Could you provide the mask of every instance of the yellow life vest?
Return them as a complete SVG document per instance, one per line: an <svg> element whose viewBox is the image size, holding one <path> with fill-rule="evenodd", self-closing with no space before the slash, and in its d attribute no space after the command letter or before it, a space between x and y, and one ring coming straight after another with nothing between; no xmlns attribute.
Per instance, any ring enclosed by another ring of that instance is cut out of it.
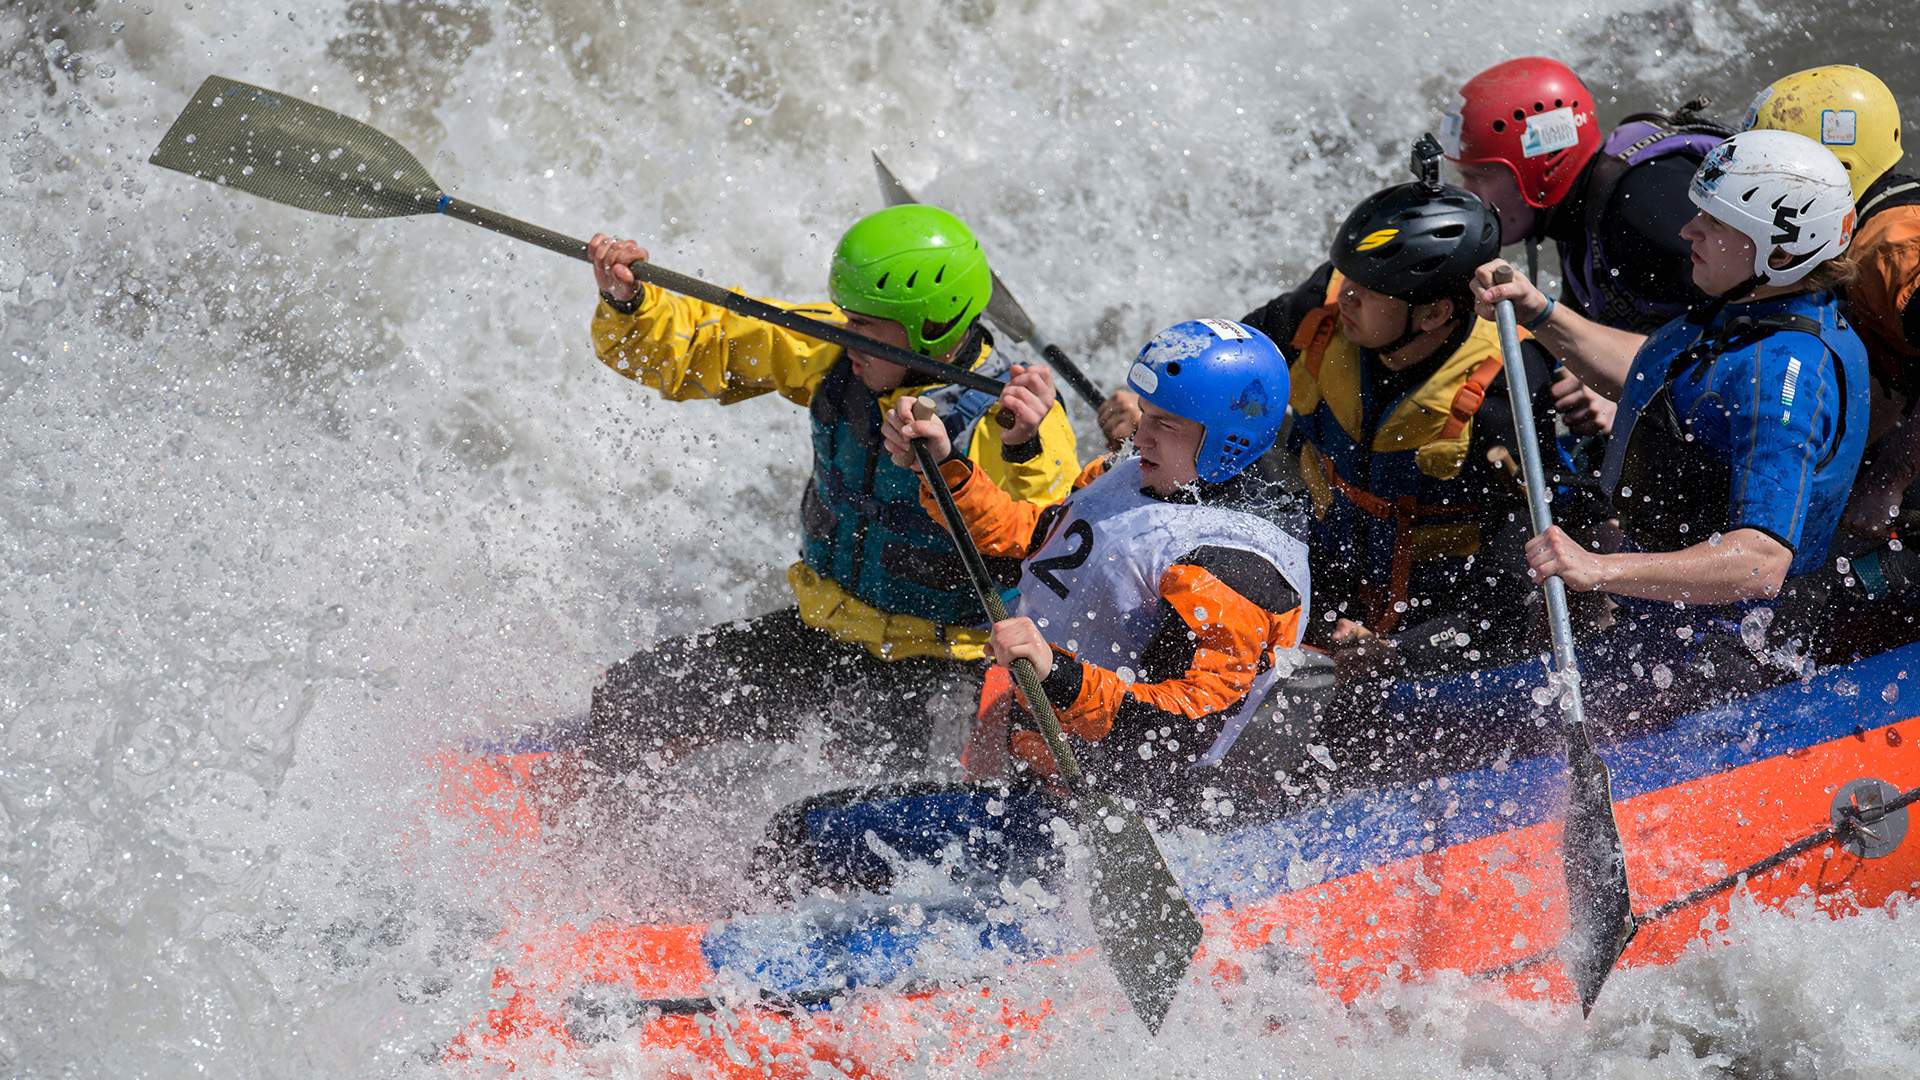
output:
<svg viewBox="0 0 1920 1080"><path fill-rule="evenodd" d="M1302 476L1314 507L1314 558L1360 559L1356 580L1377 583L1368 589L1365 624L1377 633L1390 633L1425 586L1418 578L1447 579L1459 562L1480 550L1480 500L1457 484L1470 443L1472 422L1503 365L1495 326L1479 319L1463 343L1423 382L1404 395L1372 433L1364 431L1367 385L1362 350L1340 330L1337 297L1344 281L1336 273L1330 283L1326 302L1303 318L1291 342L1299 354L1291 369L1291 398Z"/></svg>

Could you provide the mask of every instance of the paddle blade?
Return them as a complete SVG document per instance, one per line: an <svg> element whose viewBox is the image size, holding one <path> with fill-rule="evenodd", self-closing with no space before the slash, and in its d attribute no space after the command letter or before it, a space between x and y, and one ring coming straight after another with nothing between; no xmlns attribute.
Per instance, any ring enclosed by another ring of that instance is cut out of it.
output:
<svg viewBox="0 0 1920 1080"><path fill-rule="evenodd" d="M1143 820L1109 795L1094 793L1082 797L1086 809L1084 834L1096 860L1089 908L1105 954L1135 1012L1156 1035L1180 988L1203 933L1200 922Z"/></svg>
<svg viewBox="0 0 1920 1080"><path fill-rule="evenodd" d="M214 75L205 80L150 157L150 162L283 204L337 216L364 218L406 216L435 210L441 191L422 165L393 139L371 127L318 106L268 90Z"/></svg>
<svg viewBox="0 0 1920 1080"><path fill-rule="evenodd" d="M1590 1013L1603 985L1634 933L1624 848L1613 811L1609 775L1604 762L1594 750L1581 728L1569 742L1569 800L1563 836L1563 857L1568 896L1572 955L1568 962L1585 1014Z"/></svg>
<svg viewBox="0 0 1920 1080"><path fill-rule="evenodd" d="M999 329L1016 342L1024 342L1033 336L1035 329L1033 321L995 272L990 271L992 292L984 313ZM875 152L871 152L883 200L888 207L920 203Z"/></svg>
<svg viewBox="0 0 1920 1080"><path fill-rule="evenodd" d="M877 151L870 151L873 160L883 200L888 207L915 204L919 201L904 185L879 156Z"/></svg>

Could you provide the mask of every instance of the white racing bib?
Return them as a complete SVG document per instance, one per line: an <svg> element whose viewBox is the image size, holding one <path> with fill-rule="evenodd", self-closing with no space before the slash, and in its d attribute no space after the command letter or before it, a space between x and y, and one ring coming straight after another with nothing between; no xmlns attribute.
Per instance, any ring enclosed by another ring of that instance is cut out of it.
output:
<svg viewBox="0 0 1920 1080"><path fill-rule="evenodd" d="M1269 561L1301 598L1300 628L1306 627L1310 590L1306 544L1271 521L1240 510L1164 502L1141 492L1139 458L1130 457L1069 498L1044 543L1023 563L1018 614L1032 618L1048 639L1088 662L1116 672L1126 682L1137 682L1139 657L1160 625L1160 581L1175 561L1206 545L1247 551ZM1277 663L1255 683L1202 762L1217 765L1276 680Z"/></svg>

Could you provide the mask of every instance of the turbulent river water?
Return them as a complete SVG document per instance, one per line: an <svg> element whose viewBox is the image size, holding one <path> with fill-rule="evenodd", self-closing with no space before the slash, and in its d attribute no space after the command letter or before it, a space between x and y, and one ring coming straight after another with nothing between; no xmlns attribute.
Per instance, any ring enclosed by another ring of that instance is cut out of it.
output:
<svg viewBox="0 0 1920 1080"><path fill-rule="evenodd" d="M1734 115L1772 74L1838 60L1873 66L1920 116L1909 0L1537 3L1358 0L1353 4L814 0L398 2L14 0L0 5L0 829L0 1075L28 1077L272 1077L428 1075L438 1046L484 1006L498 914L509 907L693 919L753 903L738 875L758 825L783 801L843 778L815 738L775 752L714 757L703 780L663 790L612 846L485 873L433 843L431 755L519 724L578 714L595 673L642 642L781 603L806 455L804 415L772 397L730 408L666 405L597 365L585 332L593 296L585 267L448 221L342 222L284 209L148 166L146 157L201 78L213 72L280 89L369 120L417 152L450 191L564 231L634 234L665 264L778 296L818 296L832 238L877 199L866 154L876 146L920 193L965 213L1041 325L1111 384L1146 333L1183 316L1242 313L1315 265L1336 220L1360 194L1401 177L1406 148L1469 73L1510 54L1563 56L1604 94L1603 119L1707 92ZM1920 1074L1920 941L1896 912L1840 922L1739 908L1724 937L1670 967L1620 973L1593 1022L1447 978L1344 1006L1273 992L1187 1015L1156 1043L1129 1031L1065 1033L1048 1060L1059 1075L1217 1076L1876 1077ZM549 1068L650 1076L665 1065L631 1055Z"/></svg>

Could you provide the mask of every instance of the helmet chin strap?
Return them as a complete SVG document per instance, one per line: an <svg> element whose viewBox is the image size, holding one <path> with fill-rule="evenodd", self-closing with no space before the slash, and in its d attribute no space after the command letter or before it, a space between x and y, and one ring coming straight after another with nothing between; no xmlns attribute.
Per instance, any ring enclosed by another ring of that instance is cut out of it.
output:
<svg viewBox="0 0 1920 1080"><path fill-rule="evenodd" d="M1728 304L1740 301L1768 283L1764 275L1754 274L1741 284L1689 309L1686 317L1688 321L1700 325L1711 322Z"/></svg>

